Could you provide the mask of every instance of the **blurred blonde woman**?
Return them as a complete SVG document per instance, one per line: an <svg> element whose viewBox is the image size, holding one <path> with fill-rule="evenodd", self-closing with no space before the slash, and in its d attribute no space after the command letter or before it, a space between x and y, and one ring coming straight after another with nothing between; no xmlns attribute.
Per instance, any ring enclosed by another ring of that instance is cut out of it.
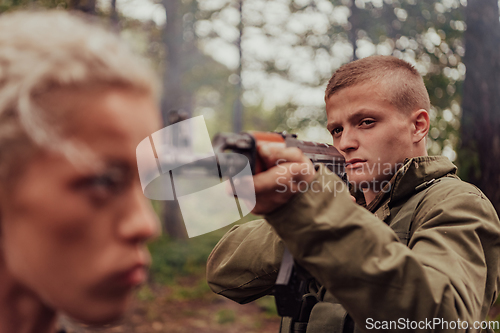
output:
<svg viewBox="0 0 500 333"><path fill-rule="evenodd" d="M123 314L131 297L132 290L145 280L150 258L144 243L157 234L159 227L156 217L140 187L135 151L137 144L159 128L158 93L157 80L147 67L114 35L66 12L20 12L0 16L0 333L56 332L56 316L59 311L85 323L100 324L115 320Z"/></svg>

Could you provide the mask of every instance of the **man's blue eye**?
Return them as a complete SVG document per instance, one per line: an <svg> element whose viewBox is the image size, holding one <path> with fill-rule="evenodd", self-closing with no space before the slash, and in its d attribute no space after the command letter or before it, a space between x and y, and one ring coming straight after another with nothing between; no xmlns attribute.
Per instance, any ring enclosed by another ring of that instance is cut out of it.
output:
<svg viewBox="0 0 500 333"><path fill-rule="evenodd" d="M333 129L331 133L334 135L337 135L343 132L341 131L344 130L340 127Z"/></svg>

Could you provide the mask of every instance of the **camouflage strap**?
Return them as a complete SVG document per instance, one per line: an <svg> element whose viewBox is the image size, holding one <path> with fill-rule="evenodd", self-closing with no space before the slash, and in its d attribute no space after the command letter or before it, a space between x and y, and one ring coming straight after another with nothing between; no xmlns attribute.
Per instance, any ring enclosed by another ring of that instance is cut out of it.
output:
<svg viewBox="0 0 500 333"><path fill-rule="evenodd" d="M279 333L292 333L293 331L292 332L293 321L291 317L282 317L280 325Z"/></svg>

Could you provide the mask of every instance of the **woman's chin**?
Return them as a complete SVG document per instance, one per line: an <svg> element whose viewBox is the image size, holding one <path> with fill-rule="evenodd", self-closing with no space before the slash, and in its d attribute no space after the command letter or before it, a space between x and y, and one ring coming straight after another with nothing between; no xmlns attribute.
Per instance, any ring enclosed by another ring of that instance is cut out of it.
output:
<svg viewBox="0 0 500 333"><path fill-rule="evenodd" d="M72 309L64 312L67 316L83 324L93 326L100 326L117 323L121 320L129 307L130 303L130 296L126 300L112 304L100 304L91 306L87 306L76 309Z"/></svg>

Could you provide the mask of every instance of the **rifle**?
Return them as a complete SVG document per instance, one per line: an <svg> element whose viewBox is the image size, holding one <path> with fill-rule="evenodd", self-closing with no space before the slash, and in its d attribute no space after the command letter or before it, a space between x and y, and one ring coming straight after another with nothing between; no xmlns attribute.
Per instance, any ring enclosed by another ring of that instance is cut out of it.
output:
<svg viewBox="0 0 500 333"><path fill-rule="evenodd" d="M283 143L288 147L297 147L312 161L313 165L324 164L329 170L334 172L346 182L347 180L345 169L345 160L338 150L329 144L298 140L296 134L290 134L274 132L265 132L251 131L253 132L233 133L220 133L216 135L212 141L212 145L216 154L229 150L236 153L246 156L250 164L252 174L256 174L266 170L265 164L258 154L257 149L257 142L268 142ZM229 168L237 169L237 165L230 162L222 163L218 163ZM220 154L219 159L225 155Z"/></svg>
<svg viewBox="0 0 500 333"><path fill-rule="evenodd" d="M272 142L285 143L286 147L297 147L311 160L314 165L322 164L335 173L348 184L345 168L345 158L332 146L327 144L298 140L296 134L291 134L268 132L249 132L245 133L222 133L215 136L212 143L215 153L221 153L228 150L247 156L253 175L266 170L265 164L257 153L257 142ZM303 297L306 293L307 285L306 279L302 278L294 264L294 260L289 250L285 248L274 290L275 299L279 316L291 317L296 321L308 321L310 310L314 304L310 304L308 300L303 301ZM219 165L226 165L228 174L234 174L239 167L235 161L226 161L222 164L219 159ZM219 158L224 158L224 154L217 154Z"/></svg>

